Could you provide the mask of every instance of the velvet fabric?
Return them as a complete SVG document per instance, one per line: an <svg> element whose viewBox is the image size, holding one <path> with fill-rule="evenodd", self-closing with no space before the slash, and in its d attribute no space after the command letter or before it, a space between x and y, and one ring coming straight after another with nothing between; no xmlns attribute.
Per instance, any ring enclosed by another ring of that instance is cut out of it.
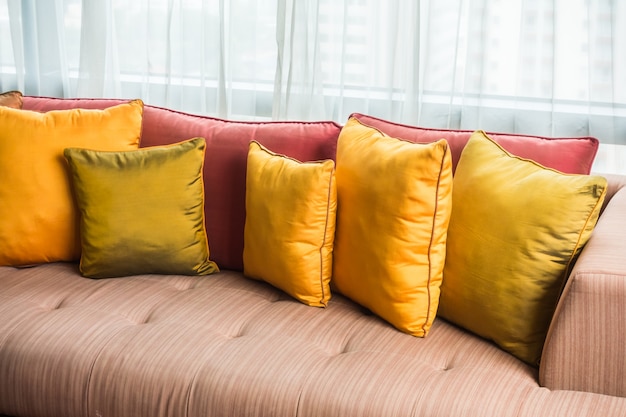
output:
<svg viewBox="0 0 626 417"><path fill-rule="evenodd" d="M491 138L509 152L520 157L533 160L544 166L556 169L564 173L579 174L589 174L599 146L599 141L592 137L568 138L552 138L536 136L487 132ZM448 141L451 151L454 173L460 158L461 153L474 130L461 130L426 128L401 124L359 113L351 115L365 124L379 129L388 135L419 143L427 143L442 139Z"/></svg>

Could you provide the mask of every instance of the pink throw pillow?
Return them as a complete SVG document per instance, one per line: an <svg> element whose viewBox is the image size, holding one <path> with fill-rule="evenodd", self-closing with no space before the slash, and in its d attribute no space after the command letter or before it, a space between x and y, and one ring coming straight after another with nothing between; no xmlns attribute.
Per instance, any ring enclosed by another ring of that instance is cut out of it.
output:
<svg viewBox="0 0 626 417"><path fill-rule="evenodd" d="M564 138L553 138L514 134L488 133L489 137L499 144L510 153L523 158L532 160L544 166L569 174L589 174L600 142L594 137ZM430 143L443 138L447 140L450 146L454 173L462 151L473 131L469 130L456 130L425 128L401 124L362 114L355 113L350 116L355 117L364 124L377 129L390 136L418 143Z"/></svg>

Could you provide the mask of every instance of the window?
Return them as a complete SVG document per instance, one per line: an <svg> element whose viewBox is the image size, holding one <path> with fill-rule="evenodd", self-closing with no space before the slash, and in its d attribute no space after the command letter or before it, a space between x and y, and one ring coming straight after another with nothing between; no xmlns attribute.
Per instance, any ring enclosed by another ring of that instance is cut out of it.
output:
<svg viewBox="0 0 626 417"><path fill-rule="evenodd" d="M499 1L455 0L382 2L375 0L139 0L135 1L25 0L18 2L0 0L0 82L3 90L17 88L31 95L140 97L148 103L193 112L240 119L332 119L342 123L351 112L361 112L401 122L427 126L513 132L553 136L593 135L608 143L626 143L626 77L626 24L626 3L607 0L515 0Z"/></svg>

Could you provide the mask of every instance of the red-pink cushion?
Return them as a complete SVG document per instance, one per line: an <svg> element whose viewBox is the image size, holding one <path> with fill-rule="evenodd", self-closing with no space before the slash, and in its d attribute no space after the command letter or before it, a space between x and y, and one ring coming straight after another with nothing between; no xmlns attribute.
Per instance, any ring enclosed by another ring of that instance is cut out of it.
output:
<svg viewBox="0 0 626 417"><path fill-rule="evenodd" d="M566 138L552 138L513 134L488 133L489 137L499 144L510 153L523 158L532 160L544 166L552 168L565 173L576 174L589 174L600 142L594 137ZM447 140L450 146L454 172L462 151L473 131L469 130L454 130L425 128L401 124L354 112L351 116L356 118L362 123L375 128L390 136L418 143L427 143L434 142L442 138Z"/></svg>
<svg viewBox="0 0 626 417"><path fill-rule="evenodd" d="M194 115L146 105L143 116L143 128L140 146L144 147L175 143L195 137L206 138L206 149L204 171L205 197L205 218L211 258L222 269L243 270L242 260L245 216L245 190L248 147L251 140L255 140L274 152L303 161L335 159L337 139L342 126L332 122L238 122ZM113 99L65 99L34 97L24 97L24 108L39 111L74 108L105 108L125 101Z"/></svg>
<svg viewBox="0 0 626 417"><path fill-rule="evenodd" d="M45 97L41 97L23 96L23 109L44 112L52 110L63 110L76 108L95 109L101 109L124 103L130 100L116 99L74 99L70 98L66 99Z"/></svg>

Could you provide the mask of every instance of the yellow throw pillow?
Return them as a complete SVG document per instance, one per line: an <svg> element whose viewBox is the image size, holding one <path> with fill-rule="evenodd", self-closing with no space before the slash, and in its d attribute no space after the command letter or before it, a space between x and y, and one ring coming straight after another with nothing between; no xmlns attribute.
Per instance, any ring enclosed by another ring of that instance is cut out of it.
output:
<svg viewBox="0 0 626 417"><path fill-rule="evenodd" d="M65 149L65 155L69 164L81 218L82 255L80 261L80 270L83 275L93 278L114 277L152 273L161 274L204 275L219 271L216 264L209 260L209 249L204 220L204 199L203 170L205 141L202 137L177 144L124 152L105 152L75 148Z"/></svg>
<svg viewBox="0 0 626 417"><path fill-rule="evenodd" d="M375 129L361 124L357 119L350 118L342 130L338 141L337 164L338 207L333 280L333 288L367 308L399 329L412 335L423 337L428 333L436 314L446 250L446 233L451 211L452 179L452 166L449 148L445 140L427 144L417 144L389 137Z"/></svg>
<svg viewBox="0 0 626 417"><path fill-rule="evenodd" d="M78 218L67 172L67 165L63 157L63 149L70 147L87 147L103 150L129 150L138 148L142 124L143 104L139 99L103 110L90 110L80 109L51 111L46 113L0 107L0 202L0 265L18 266L48 262L77 260L80 255L80 242L78 230Z"/></svg>
<svg viewBox="0 0 626 417"><path fill-rule="evenodd" d="M454 179L453 208L448 234L448 248L440 306L441 316L485 338L490 339L515 356L532 365L538 364L546 334L561 291L575 258L588 239L595 225L606 191L607 183L603 177L564 174L510 154L490 139L480 130L472 135L461 156Z"/></svg>
<svg viewBox="0 0 626 417"><path fill-rule="evenodd" d="M332 258L337 198L335 178L335 166L332 160L303 163L271 152L255 142L249 144L246 184L246 218L244 230L244 249L243 254L244 274L252 278L265 281L310 306L326 306L331 296L329 285L332 271Z"/></svg>

